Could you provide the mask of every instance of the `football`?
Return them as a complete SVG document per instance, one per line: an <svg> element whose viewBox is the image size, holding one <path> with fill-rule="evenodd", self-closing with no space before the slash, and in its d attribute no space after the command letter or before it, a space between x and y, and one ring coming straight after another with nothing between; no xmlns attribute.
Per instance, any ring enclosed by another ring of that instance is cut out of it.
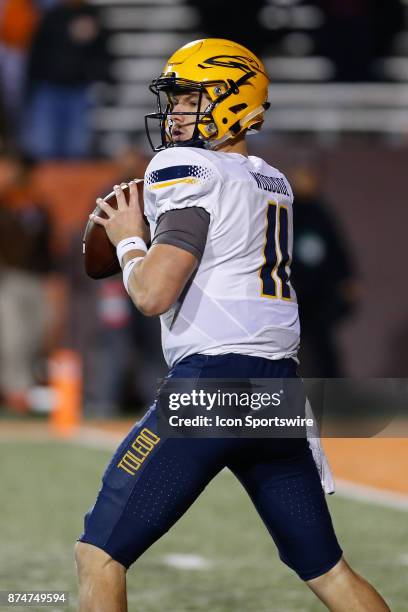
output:
<svg viewBox="0 0 408 612"><path fill-rule="evenodd" d="M83 238L83 246L84 264L87 275L94 279L101 279L106 278L118 273L121 269L116 254L116 249L110 241L103 226L96 224L92 219L88 219ZM140 205L143 213L143 179L134 179L137 184ZM112 208L117 208L117 203L114 191L113 191L103 198ZM104 218L108 217L103 210L98 206L94 209L93 214ZM129 186L123 183L122 188L128 200Z"/></svg>

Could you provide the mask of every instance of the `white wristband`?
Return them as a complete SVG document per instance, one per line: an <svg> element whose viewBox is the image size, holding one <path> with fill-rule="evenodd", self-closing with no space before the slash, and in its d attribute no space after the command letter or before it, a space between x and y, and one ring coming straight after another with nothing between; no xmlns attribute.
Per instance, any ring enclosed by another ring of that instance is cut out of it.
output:
<svg viewBox="0 0 408 612"><path fill-rule="evenodd" d="M134 236L123 239L118 243L116 247L116 251L119 262L122 268L122 260L124 255L130 251L135 250L141 250L147 253L147 247L143 239L137 236Z"/></svg>
<svg viewBox="0 0 408 612"><path fill-rule="evenodd" d="M130 276L134 266L138 262L144 259L144 257L135 257L127 262L124 267L123 272L123 283L126 290L129 295L129 290L128 285Z"/></svg>

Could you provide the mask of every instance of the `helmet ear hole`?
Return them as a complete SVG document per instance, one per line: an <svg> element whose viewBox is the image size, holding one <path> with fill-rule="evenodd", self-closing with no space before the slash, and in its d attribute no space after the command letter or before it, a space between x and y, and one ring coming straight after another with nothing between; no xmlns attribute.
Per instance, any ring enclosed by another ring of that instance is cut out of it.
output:
<svg viewBox="0 0 408 612"><path fill-rule="evenodd" d="M247 109L247 105L246 103L242 103L233 106L228 109L235 114L239 113L240 111L245 109L246 107Z"/></svg>

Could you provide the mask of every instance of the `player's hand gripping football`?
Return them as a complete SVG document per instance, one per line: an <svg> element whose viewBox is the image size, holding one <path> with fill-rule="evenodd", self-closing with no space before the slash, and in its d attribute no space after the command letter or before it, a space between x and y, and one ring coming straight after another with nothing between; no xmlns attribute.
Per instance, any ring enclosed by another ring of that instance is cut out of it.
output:
<svg viewBox="0 0 408 612"><path fill-rule="evenodd" d="M89 217L97 224L103 226L110 241L115 247L123 239L132 236L138 236L143 239L146 243L150 240L150 235L149 230L144 221L142 208L143 204L139 200L138 190L135 181L130 181L129 186L129 201L126 200L126 196L121 186L115 184L114 188L117 204L116 210L100 197L95 201L101 209L105 212L108 218L103 218L92 213Z"/></svg>

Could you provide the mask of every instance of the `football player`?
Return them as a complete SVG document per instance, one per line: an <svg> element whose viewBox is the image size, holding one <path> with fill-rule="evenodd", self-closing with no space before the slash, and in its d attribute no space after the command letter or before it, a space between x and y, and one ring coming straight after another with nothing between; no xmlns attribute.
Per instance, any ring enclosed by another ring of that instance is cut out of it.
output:
<svg viewBox="0 0 408 612"><path fill-rule="evenodd" d="M98 200L107 217L93 219L104 227L117 252L125 285L136 307L147 316L161 315L163 350L170 369L168 379L296 378L299 325L296 296L290 281L293 191L283 174L258 157L248 156L246 136L261 129L267 104L268 80L263 64L251 51L234 42L209 38L189 43L174 53L150 88L157 99L158 112L146 116L147 135L156 153L145 174L144 211L151 228L147 233L134 182L130 183L130 203L116 185L118 210ZM245 487L277 546L280 557L306 583L330 610L349 612L390 610L379 593L347 565L337 540L312 452L306 438L170 438L161 436L158 427L158 400L122 442L105 472L96 503L85 518L85 529L76 547L80 611L122 612L126 611L126 571L136 559L181 517L215 475L227 466ZM159 142L154 145L150 122L158 122Z"/></svg>

